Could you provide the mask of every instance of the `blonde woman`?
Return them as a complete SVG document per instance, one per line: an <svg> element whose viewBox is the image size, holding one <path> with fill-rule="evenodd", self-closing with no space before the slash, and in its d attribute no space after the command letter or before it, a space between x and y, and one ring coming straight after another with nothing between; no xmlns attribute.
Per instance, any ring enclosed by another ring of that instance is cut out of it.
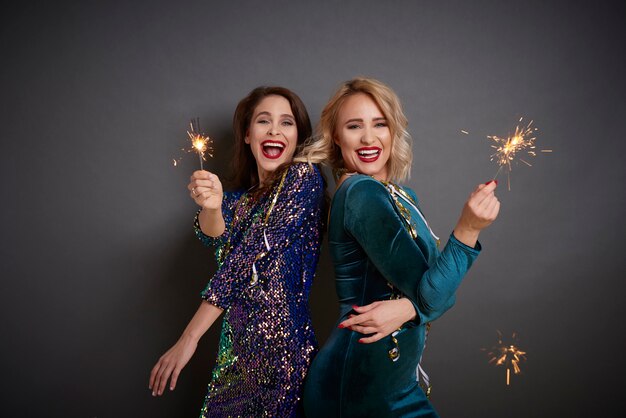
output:
<svg viewBox="0 0 626 418"><path fill-rule="evenodd" d="M397 96L389 87L374 79L358 78L342 84L322 112L317 141L304 150L305 160L315 163L326 161L339 173L338 186L331 205L328 236L331 255L335 265L336 287L340 302L340 314L338 325L314 361L307 377L304 400L307 417L421 416L437 417L436 413L417 382L418 366L424 345L427 325L454 305L456 289L480 251L479 233L497 218L500 204L494 194L496 181L478 185L463 207L460 217L442 252L438 250L438 239L429 227L419 208L418 199L412 190L396 183L406 179L410 173L412 154L406 119ZM414 309L412 318L389 336L373 325L370 312L362 312L361 306L374 307L398 298L409 298Z"/></svg>

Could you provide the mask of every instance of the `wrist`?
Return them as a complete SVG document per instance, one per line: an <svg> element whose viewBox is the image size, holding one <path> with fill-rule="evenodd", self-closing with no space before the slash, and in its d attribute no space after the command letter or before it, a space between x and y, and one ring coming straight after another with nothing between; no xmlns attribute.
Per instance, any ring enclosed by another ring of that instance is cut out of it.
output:
<svg viewBox="0 0 626 418"><path fill-rule="evenodd" d="M200 229L205 235L212 237L218 237L223 233L225 229L225 225L222 213L221 208L213 209L206 208L202 208L198 217Z"/></svg>
<svg viewBox="0 0 626 418"><path fill-rule="evenodd" d="M403 322L413 321L417 318L417 314L414 306L412 302L407 298L402 298L401 300L403 301L405 308L405 321Z"/></svg>
<svg viewBox="0 0 626 418"><path fill-rule="evenodd" d="M201 335L198 335L192 331L185 330L181 336L180 341L186 344L196 344L200 341Z"/></svg>
<svg viewBox="0 0 626 418"><path fill-rule="evenodd" d="M219 214L221 214L221 207L217 208L210 208L202 207L200 213L206 215L204 216L212 217L216 216Z"/></svg>
<svg viewBox="0 0 626 418"><path fill-rule="evenodd" d="M466 245L473 248L478 240L479 235L481 230L468 226L458 225L453 229L453 234L456 239Z"/></svg>

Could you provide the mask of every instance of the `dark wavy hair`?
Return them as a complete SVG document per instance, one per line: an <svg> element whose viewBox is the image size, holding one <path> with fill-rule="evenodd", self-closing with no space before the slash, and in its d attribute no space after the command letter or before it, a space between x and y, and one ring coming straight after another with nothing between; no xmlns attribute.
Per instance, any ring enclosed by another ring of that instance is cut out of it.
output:
<svg viewBox="0 0 626 418"><path fill-rule="evenodd" d="M298 134L296 148L294 156L300 152L306 139L312 135L312 127L308 113L301 99L293 92L286 88L274 86L262 86L254 89L238 103L233 119L233 127L235 144L234 149L232 185L236 188L248 189L259 183L257 165L249 144L244 143L255 108L265 97L273 95L284 97L289 103L294 116ZM260 185L258 191L262 191L273 184L273 183L292 162L288 162L278 167L268 178L264 185Z"/></svg>

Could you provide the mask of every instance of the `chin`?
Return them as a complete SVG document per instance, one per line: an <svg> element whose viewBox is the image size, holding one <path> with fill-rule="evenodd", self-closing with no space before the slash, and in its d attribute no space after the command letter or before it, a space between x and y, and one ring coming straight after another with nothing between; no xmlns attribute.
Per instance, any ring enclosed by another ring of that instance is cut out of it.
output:
<svg viewBox="0 0 626 418"><path fill-rule="evenodd" d="M362 174L370 176L375 176L380 173L383 170L371 167L361 167L356 169L356 171Z"/></svg>

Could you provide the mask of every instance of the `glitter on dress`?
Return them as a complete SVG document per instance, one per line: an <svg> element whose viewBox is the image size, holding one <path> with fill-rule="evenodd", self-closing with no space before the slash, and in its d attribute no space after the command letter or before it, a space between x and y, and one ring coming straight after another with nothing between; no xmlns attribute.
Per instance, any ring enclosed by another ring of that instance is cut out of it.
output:
<svg viewBox="0 0 626 418"><path fill-rule="evenodd" d="M318 259L321 237L321 208L323 201L323 181L318 168L304 163L290 165L281 187L278 183L265 195L255 199L247 192L225 192L222 208L227 230L219 237L211 238L201 232L197 218L195 224L196 235L207 245L215 245L218 269L202 293L203 299L225 310L216 363L200 417L251 416L294 417L303 415L301 402L303 381L317 348L310 317L308 298ZM258 277L253 281L253 263ZM265 219L274 199L269 216Z"/></svg>

